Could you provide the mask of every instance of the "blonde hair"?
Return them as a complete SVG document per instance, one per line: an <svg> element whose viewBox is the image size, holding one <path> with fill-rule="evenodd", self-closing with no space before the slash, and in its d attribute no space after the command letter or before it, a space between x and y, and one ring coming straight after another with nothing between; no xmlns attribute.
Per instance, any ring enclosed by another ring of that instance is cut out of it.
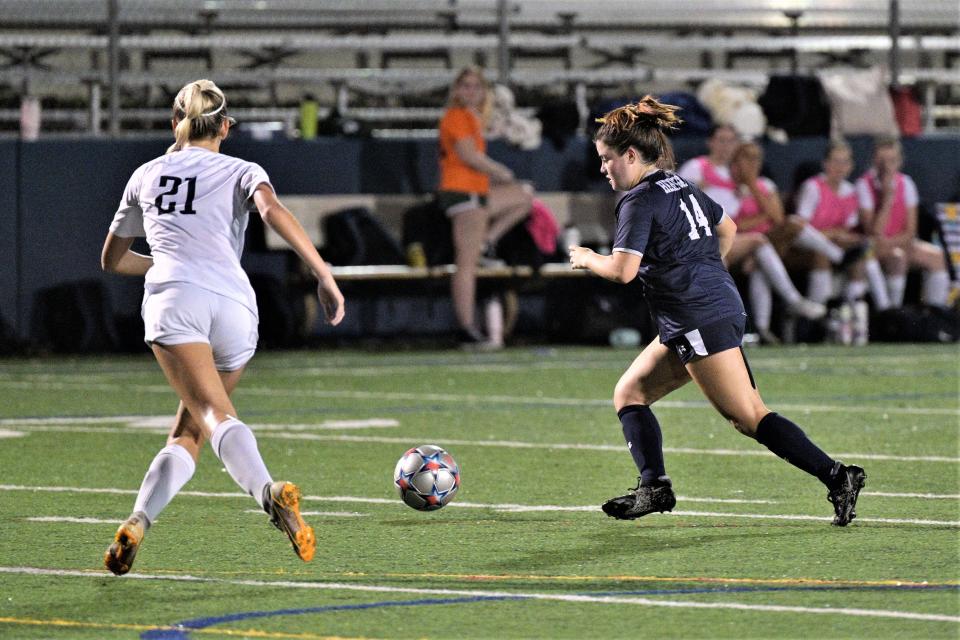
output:
<svg viewBox="0 0 960 640"><path fill-rule="evenodd" d="M452 82L449 89L447 107L462 107L464 106L457 97L457 87L465 78L472 75L477 77L484 89L484 98L483 102L480 106L480 113L481 119L485 124L492 113L493 103L493 95L492 88L485 76L482 68L475 65L470 65L461 69Z"/></svg>
<svg viewBox="0 0 960 640"><path fill-rule="evenodd" d="M173 104L173 120L177 122L175 129L175 142L168 148L167 153L181 150L187 142L200 139L215 138L219 133L224 120L234 123L234 119L227 115L225 95L215 83L206 79L200 79L187 84L178 93Z"/></svg>
<svg viewBox="0 0 960 640"><path fill-rule="evenodd" d="M601 141L622 156L631 147L636 148L645 161L656 164L659 168L673 170L675 163L672 146L666 136L666 132L675 129L682 121L675 113L680 107L660 102L650 95L646 95L639 101L612 110L596 121L602 125L593 136L594 142Z"/></svg>

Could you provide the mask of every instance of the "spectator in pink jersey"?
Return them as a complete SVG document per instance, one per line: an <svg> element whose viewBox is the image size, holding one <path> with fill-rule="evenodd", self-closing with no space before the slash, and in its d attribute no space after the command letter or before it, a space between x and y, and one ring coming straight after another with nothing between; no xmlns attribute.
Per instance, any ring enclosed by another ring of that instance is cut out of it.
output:
<svg viewBox="0 0 960 640"><path fill-rule="evenodd" d="M756 143L743 143L736 148L729 168L730 182L733 186L732 190L709 186L705 192L721 205L726 213L737 223L737 232L725 260L728 268L740 264L749 277L749 298L753 325L764 343L776 343L780 341L770 328L773 302L772 293L776 292L786 303L789 312L810 319L818 319L826 313L825 305L805 299L790 279L779 255L772 245L768 234L775 234L783 237L788 242L798 234L803 225L789 222L785 216L775 183L759 174L763 161L763 151Z"/></svg>
<svg viewBox="0 0 960 640"><path fill-rule="evenodd" d="M796 214L841 248L852 251L864 246L867 239L859 226L858 203L855 188L847 179L853 168L852 151L844 140L834 140L828 146L823 162L823 172L806 180L801 187ZM861 299L869 288L876 309L885 309L890 305L880 264L868 252L865 258L846 266L847 282L843 296L849 301ZM832 289L831 258L815 250L809 264L810 269L807 298L819 302L825 302L831 297Z"/></svg>
<svg viewBox="0 0 960 640"><path fill-rule="evenodd" d="M707 191L711 188L714 192L723 191L731 193L737 188L730 176L729 165L740 141L739 136L735 129L729 125L716 125L711 130L707 140L708 154L693 158L683 163L677 172L683 178L692 183L716 200L714 194ZM716 201L723 206L724 202Z"/></svg>
<svg viewBox="0 0 960 640"><path fill-rule="evenodd" d="M950 287L944 252L934 245L916 238L918 197L918 191L912 179L900 171L902 164L901 144L894 138L882 138L875 141L873 165L856 183L861 221L866 232L872 239L876 254L886 275L886 282L891 305L899 308L903 303L907 272L910 267L917 267L923 270L923 285L920 300L926 305L946 307Z"/></svg>

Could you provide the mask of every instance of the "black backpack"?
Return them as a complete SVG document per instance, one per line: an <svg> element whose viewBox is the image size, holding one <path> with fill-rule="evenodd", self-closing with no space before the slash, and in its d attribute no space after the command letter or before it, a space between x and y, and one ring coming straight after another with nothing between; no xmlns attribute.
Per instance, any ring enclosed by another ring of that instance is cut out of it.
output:
<svg viewBox="0 0 960 640"><path fill-rule="evenodd" d="M323 258L335 266L405 264L404 254L399 244L366 208L358 207L339 211L325 217L322 222L325 244L321 251Z"/></svg>
<svg viewBox="0 0 960 640"><path fill-rule="evenodd" d="M452 238L452 226L448 217L432 199L414 206L404 212L403 217L403 244L406 248L415 243L420 243L425 253L427 264L431 266L449 264L454 261L454 254Z"/></svg>
<svg viewBox="0 0 960 640"><path fill-rule="evenodd" d="M829 102L819 79L813 76L780 75L771 77L763 94L759 97L758 102L770 126L784 130L790 137L803 136L821 136L826 137L830 136L831 115Z"/></svg>

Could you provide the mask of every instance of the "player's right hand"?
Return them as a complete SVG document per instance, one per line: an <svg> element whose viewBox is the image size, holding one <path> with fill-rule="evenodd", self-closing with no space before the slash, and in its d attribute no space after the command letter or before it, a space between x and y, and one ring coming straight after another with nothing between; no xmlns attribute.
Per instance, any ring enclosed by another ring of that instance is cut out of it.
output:
<svg viewBox="0 0 960 640"><path fill-rule="evenodd" d="M325 320L329 324L335 326L341 322L345 314L345 307L344 298L342 294L334 281L333 278L321 280L318 284L317 293L319 301L323 309Z"/></svg>

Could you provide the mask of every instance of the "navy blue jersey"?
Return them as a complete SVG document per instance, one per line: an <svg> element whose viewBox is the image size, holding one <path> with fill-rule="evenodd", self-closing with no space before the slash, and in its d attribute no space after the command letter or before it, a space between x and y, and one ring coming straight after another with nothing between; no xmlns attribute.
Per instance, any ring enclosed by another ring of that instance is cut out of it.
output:
<svg viewBox="0 0 960 640"><path fill-rule="evenodd" d="M616 208L617 228L613 249L642 256L638 277L643 283L646 297L658 325L661 343L720 319L745 313L742 300L731 276L721 261L718 238L715 229L723 214L722 208L699 189L679 176L661 170L647 176L621 199Z"/></svg>

